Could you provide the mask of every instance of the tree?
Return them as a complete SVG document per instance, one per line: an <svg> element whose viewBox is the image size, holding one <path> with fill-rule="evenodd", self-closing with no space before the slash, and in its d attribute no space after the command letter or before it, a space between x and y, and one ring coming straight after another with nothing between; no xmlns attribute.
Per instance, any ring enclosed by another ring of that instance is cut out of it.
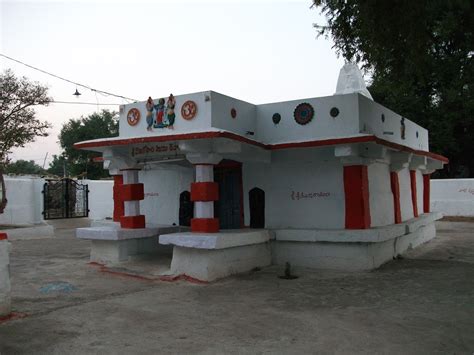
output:
<svg viewBox="0 0 474 355"><path fill-rule="evenodd" d="M0 164L5 164L7 161L7 156L13 147L22 147L27 143L32 142L38 136L48 136L47 129L52 126L48 123L37 119L35 111L31 106L40 105L48 105L52 100L48 95L48 89L37 82L32 82L25 77L17 78L11 70L7 68L0 76Z"/></svg>
<svg viewBox="0 0 474 355"><path fill-rule="evenodd" d="M106 138L118 136L118 118L115 112L104 110L99 113L94 113L86 117L82 117L78 119L71 119L63 126L59 135L60 144L63 150L63 156L66 161L68 174L75 176L83 176L92 179L97 179L108 176L108 172L103 169L102 164L91 161L93 158L102 156L100 153L78 150L73 147L74 143L82 141L100 138ZM61 162L59 156L50 167L51 169Z"/></svg>
<svg viewBox="0 0 474 355"><path fill-rule="evenodd" d="M5 173L10 174L33 174L40 175L45 174L46 171L40 166L36 164L33 160L28 161L20 159L12 163L7 164L5 169Z"/></svg>
<svg viewBox="0 0 474 355"><path fill-rule="evenodd" d="M59 177L63 177L65 175L69 175L68 170L66 159L63 155L53 155L53 159L49 166L48 170L46 171L51 174Z"/></svg>
<svg viewBox="0 0 474 355"><path fill-rule="evenodd" d="M468 0L379 1L371 0L360 1L314 0L314 5L319 6L327 21L327 26L316 25L319 35L329 35L334 39L336 52L347 60L359 62L372 77L369 89L375 100L430 130L430 140L431 150L450 157L450 164L440 175L445 177L474 176L474 139L468 134L474 130L474 99L473 95L474 69L473 57L474 41L474 14L472 2Z"/></svg>

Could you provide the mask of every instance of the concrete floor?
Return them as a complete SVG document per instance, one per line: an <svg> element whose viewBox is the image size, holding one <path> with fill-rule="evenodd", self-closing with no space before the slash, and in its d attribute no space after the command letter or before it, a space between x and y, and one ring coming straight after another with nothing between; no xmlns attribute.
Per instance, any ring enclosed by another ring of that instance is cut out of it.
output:
<svg viewBox="0 0 474 355"><path fill-rule="evenodd" d="M12 241L11 267L14 311L25 317L0 323L0 353L85 353L116 354L139 353L287 353L302 354L307 353L472 354L474 350L474 223L439 222L438 238L373 272L352 274L322 271L294 270L300 277L295 280L283 280L276 277L284 271L273 267L227 279L208 285L197 285L185 281L171 282L145 280L101 272L99 268L88 264L89 243L72 237L74 223L87 224L87 220L60 222L54 238Z"/></svg>

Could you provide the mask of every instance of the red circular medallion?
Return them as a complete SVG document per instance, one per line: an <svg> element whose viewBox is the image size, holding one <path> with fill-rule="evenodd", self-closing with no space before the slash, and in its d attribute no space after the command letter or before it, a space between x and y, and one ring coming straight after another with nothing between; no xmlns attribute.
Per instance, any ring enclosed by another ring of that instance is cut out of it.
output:
<svg viewBox="0 0 474 355"><path fill-rule="evenodd" d="M127 114L127 121L130 126L134 126L137 125L140 119L140 112L137 108L133 108L129 110Z"/></svg>
<svg viewBox="0 0 474 355"><path fill-rule="evenodd" d="M193 119L196 116L197 112L197 106L195 102L190 100L188 100L182 105L181 110L181 114L184 119L189 120Z"/></svg>

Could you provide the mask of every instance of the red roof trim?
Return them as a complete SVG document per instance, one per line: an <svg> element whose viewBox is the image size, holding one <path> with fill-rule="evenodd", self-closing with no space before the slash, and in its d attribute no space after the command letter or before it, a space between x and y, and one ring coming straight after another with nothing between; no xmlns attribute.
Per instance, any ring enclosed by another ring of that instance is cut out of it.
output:
<svg viewBox="0 0 474 355"><path fill-rule="evenodd" d="M264 144L247 138L234 133L228 132L213 131L211 132L185 133L172 135L122 139L81 143L74 144L75 149L82 149L104 147L119 146L133 144L164 142L179 140L205 139L214 138L226 138L235 140L256 146L263 149L272 150L299 148L316 147L345 144L373 142L398 150L429 157L447 163L449 159L441 155L425 151L417 150L370 135L354 137L338 138L301 142L297 142L273 144Z"/></svg>

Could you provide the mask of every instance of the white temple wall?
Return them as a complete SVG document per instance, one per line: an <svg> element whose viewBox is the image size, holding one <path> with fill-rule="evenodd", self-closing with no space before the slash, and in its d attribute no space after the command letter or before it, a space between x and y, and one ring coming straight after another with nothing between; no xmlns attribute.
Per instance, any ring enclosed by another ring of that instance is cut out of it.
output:
<svg viewBox="0 0 474 355"><path fill-rule="evenodd" d="M329 97L305 99L260 105L257 106L257 130L255 138L257 140L272 144L286 142L295 142L308 140L331 139L329 138L352 136L359 134L359 123L357 94L349 94L350 95L327 96ZM301 125L296 122L294 118L294 109L301 103L310 103L314 110L314 116L312 120L305 125ZM272 117L275 112L281 114L281 121L277 124L273 124ZM339 111L339 115L335 118L331 117L330 113L331 107L337 107Z"/></svg>
<svg viewBox="0 0 474 355"><path fill-rule="evenodd" d="M405 118L404 122L405 128L405 140L401 136L401 121L402 117L389 109L369 99L362 95L358 95L358 106L360 117L360 133L373 134L380 138L418 150L428 151L428 131L422 127ZM384 116L384 120L382 120L382 113Z"/></svg>
<svg viewBox="0 0 474 355"><path fill-rule="evenodd" d="M175 96L176 101L175 110L175 121L173 127L173 133L184 133L192 131L207 130L211 125L211 100L206 101L206 96L210 97L211 92L209 91L190 94ZM146 97L145 101L133 103L120 107L119 124L119 137L126 138L137 136L150 136L165 135L170 133L169 128L155 128L151 131L147 131L146 112ZM195 102L197 106L197 112L195 117L191 120L186 120L182 118L180 109L186 100L191 100ZM140 112L140 121L134 126L130 126L127 122L127 117L128 111L133 108L137 108ZM158 104L159 97L153 97L155 104ZM166 101L170 93L163 97ZM152 114L155 114L155 109Z"/></svg>
<svg viewBox="0 0 474 355"><path fill-rule="evenodd" d="M400 199L401 217L403 222L409 219L414 218L413 209L412 199L411 194L411 189L410 174L409 169L405 168L398 172L400 192Z"/></svg>
<svg viewBox="0 0 474 355"><path fill-rule="evenodd" d="M394 223L394 205L393 194L391 190L390 173L389 164L375 163L368 166L369 194L371 222L371 226L373 227L389 225Z"/></svg>
<svg viewBox="0 0 474 355"><path fill-rule="evenodd" d="M174 223L179 226L179 196L182 191L190 191L191 184L194 180L193 167L188 168L174 165L168 165L152 170L142 170L139 174L139 182L144 184L144 188L145 198L140 203L141 214L145 214L147 223L172 225Z"/></svg>
<svg viewBox="0 0 474 355"><path fill-rule="evenodd" d="M344 228L345 222L344 211L345 207L343 177L343 168L339 161L333 158L333 149L294 149L286 151L272 152L272 164L243 163L244 210L245 224L249 226L250 218L248 195L252 187L259 187L265 191L265 227L271 229L294 228L308 228L337 229Z"/></svg>
<svg viewBox="0 0 474 355"><path fill-rule="evenodd" d="M249 131L255 133L256 129L256 106L252 104L226 96L215 92L211 92L212 110L212 126L216 128L223 129L251 139L255 139L253 135L248 134ZM235 109L236 117L232 118L231 113L231 109Z"/></svg>
<svg viewBox="0 0 474 355"><path fill-rule="evenodd" d="M81 182L88 185L89 193L89 218L93 220L100 220L113 217L113 210L114 206L113 197L113 180L85 180Z"/></svg>

